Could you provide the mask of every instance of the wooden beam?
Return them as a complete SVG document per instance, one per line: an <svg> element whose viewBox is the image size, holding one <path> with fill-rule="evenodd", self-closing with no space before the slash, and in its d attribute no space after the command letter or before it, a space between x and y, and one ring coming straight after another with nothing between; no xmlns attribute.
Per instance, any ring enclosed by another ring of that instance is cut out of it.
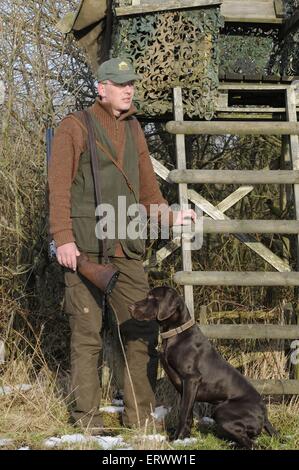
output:
<svg viewBox="0 0 299 470"><path fill-rule="evenodd" d="M189 272L181 271L174 274L174 281L182 285L199 285L220 286L218 285L227 286L285 286L283 287L299 286L299 277L297 272L251 272L209 271L203 271L201 272L197 271Z"/></svg>
<svg viewBox="0 0 299 470"><path fill-rule="evenodd" d="M274 108L262 106L260 107L249 107L244 106L240 107L226 106L217 106L216 108L216 112L218 113L220 112L225 113L223 112L230 113L253 113L257 114L259 113L264 114L268 113L270 114L281 113L285 113L285 108Z"/></svg>
<svg viewBox="0 0 299 470"><path fill-rule="evenodd" d="M277 18L284 18L286 14L285 8L284 4L282 0L274 0L274 5L275 13Z"/></svg>
<svg viewBox="0 0 299 470"><path fill-rule="evenodd" d="M292 184L299 183L299 171L285 170L172 170L169 175L169 179L174 183L203 184L281 184Z"/></svg>
<svg viewBox="0 0 299 470"><path fill-rule="evenodd" d="M208 7L221 6L221 14L226 22L242 22L280 24L283 22L283 18L277 16L276 13L273 0L225 0L221 1L213 0L171 0L160 2L157 1L145 2L139 5L126 6L115 8L116 16L128 16L154 13L172 10L192 9Z"/></svg>
<svg viewBox="0 0 299 470"><path fill-rule="evenodd" d="M124 16L137 15L151 13L160 12L170 10L178 10L202 7L220 6L223 0L169 0L166 2L159 2L129 6L119 7L115 9L116 16Z"/></svg>
<svg viewBox="0 0 299 470"><path fill-rule="evenodd" d="M299 339L299 325L277 325L263 324L259 323L259 324L229 325L219 324L221 325L199 325L203 334L211 339L283 339Z"/></svg>
<svg viewBox="0 0 299 470"><path fill-rule="evenodd" d="M251 235L243 234L234 234L235 237L280 272L287 272L291 270L287 262L281 259L268 248ZM194 190L188 189L188 199L192 202L205 213L214 219L219 220L230 220L224 213L224 208L216 207ZM169 170L163 165L152 157L150 157L155 167L157 174L167 181L169 180ZM238 195L233 193L228 198L236 196L236 202L239 200ZM226 210L230 208L231 206L225 203ZM240 199L243 197L241 192ZM239 187L237 191L241 191Z"/></svg>
<svg viewBox="0 0 299 470"><path fill-rule="evenodd" d="M297 121L296 102L296 88L292 85L286 92L287 117L292 125L296 124L299 125ZM298 135L291 135L289 138L291 159L292 161L292 166L294 170L299 170L299 142ZM299 220L299 185L295 183L294 188L294 197L295 207L296 219ZM297 251L297 271L299 271L299 237L297 237L297 241L296 245Z"/></svg>
<svg viewBox="0 0 299 470"><path fill-rule="evenodd" d="M166 124L166 128L168 132L174 134L197 135L258 135L299 135L299 123L295 122L263 122L257 121L253 122L231 121L195 121L193 122L180 120L182 121L171 121Z"/></svg>
<svg viewBox="0 0 299 470"><path fill-rule="evenodd" d="M260 393L264 395L299 395L299 380L270 380L272 379L264 380L258 380L248 379Z"/></svg>
<svg viewBox="0 0 299 470"><path fill-rule="evenodd" d="M222 212L223 213L224 213L231 207L241 200L244 197L251 192L254 188L253 186L242 186L232 193L226 198L218 204L216 208Z"/></svg>
<svg viewBox="0 0 299 470"><path fill-rule="evenodd" d="M240 241L266 261L272 266L276 269L281 272L287 272L291 270L288 263L280 258L254 237L249 234L234 234L235 237ZM189 200L195 204L204 212L214 219L219 220L230 220L229 218L194 190L188 190Z"/></svg>
<svg viewBox="0 0 299 470"><path fill-rule="evenodd" d="M237 83L220 83L219 86L218 90L223 90L224 91L228 90L237 91L262 91L260 92L269 91L280 91L285 90L290 87L290 83L279 83L275 84L269 83L239 83L235 82Z"/></svg>
<svg viewBox="0 0 299 470"><path fill-rule="evenodd" d="M282 23L283 19L277 17L274 6L274 0L224 0L221 6L221 13L224 18L225 22L238 22L267 23L278 24Z"/></svg>
<svg viewBox="0 0 299 470"><path fill-rule="evenodd" d="M155 252L155 253L151 258L144 261L143 265L148 271L153 267L158 265L180 247L181 247L181 236L174 238L169 242L162 248ZM221 211L225 212L254 189L253 186L244 186L239 188L218 204L217 208ZM152 162L156 173L165 180L168 181L169 170L165 167L153 157L151 157Z"/></svg>
<svg viewBox="0 0 299 470"><path fill-rule="evenodd" d="M185 140L185 136L181 134L176 134L176 158L177 168L182 170L186 169L186 159ZM182 91L180 87L173 88L173 103L175 120L183 120L184 118ZM182 239L182 252L183 270L192 270L192 262L191 251L187 240ZM184 285L184 296L186 304L192 317L194 317L194 304L193 287L190 285ZM181 210L184 210L188 208L188 201L187 184L179 184L179 201Z"/></svg>
<svg viewBox="0 0 299 470"><path fill-rule="evenodd" d="M229 234L238 233L236 234L253 233L288 234L299 234L299 220L212 220L208 218L203 218L203 233L231 233ZM188 233L183 232L184 235Z"/></svg>

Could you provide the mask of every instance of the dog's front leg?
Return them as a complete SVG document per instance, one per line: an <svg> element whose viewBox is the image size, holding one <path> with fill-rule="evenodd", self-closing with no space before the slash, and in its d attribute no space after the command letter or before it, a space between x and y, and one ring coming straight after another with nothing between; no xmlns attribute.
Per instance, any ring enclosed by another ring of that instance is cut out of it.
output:
<svg viewBox="0 0 299 470"><path fill-rule="evenodd" d="M180 377L172 367L171 367L163 354L160 355L160 360L163 367L170 380L176 389L181 395L182 393L182 382Z"/></svg>
<svg viewBox="0 0 299 470"><path fill-rule="evenodd" d="M183 439L190 436L191 429L193 418L193 411L194 403L196 398L198 387L198 378L185 378L182 382L182 391L180 408L179 425L176 433L174 439Z"/></svg>

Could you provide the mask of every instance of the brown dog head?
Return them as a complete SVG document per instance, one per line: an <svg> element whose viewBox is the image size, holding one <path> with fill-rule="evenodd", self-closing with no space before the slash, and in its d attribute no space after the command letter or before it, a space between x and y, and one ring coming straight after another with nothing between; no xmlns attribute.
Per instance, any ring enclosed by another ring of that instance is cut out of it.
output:
<svg viewBox="0 0 299 470"><path fill-rule="evenodd" d="M159 323L168 320L172 323L178 321L182 315L182 313L186 308L183 300L173 288L166 286L158 287L151 290L146 298L131 305L130 310L133 318L139 320L152 320L156 319Z"/></svg>

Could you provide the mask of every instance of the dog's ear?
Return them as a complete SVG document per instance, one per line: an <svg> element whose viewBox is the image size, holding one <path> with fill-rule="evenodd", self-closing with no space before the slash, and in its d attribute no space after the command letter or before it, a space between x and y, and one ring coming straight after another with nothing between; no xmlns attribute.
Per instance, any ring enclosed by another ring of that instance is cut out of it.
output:
<svg viewBox="0 0 299 470"><path fill-rule="evenodd" d="M182 312L185 306L184 300L177 294L173 295L168 299L165 299L160 303L157 318L160 321L166 320L176 313L177 311Z"/></svg>

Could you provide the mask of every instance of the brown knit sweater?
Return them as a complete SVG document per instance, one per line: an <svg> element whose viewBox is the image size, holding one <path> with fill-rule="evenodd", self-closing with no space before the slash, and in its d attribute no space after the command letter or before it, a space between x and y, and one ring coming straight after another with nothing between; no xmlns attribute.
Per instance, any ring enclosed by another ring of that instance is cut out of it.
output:
<svg viewBox="0 0 299 470"><path fill-rule="evenodd" d="M71 216L71 186L76 174L80 157L87 147L86 135L80 125L72 117L68 116L62 120L55 133L49 167L48 180L49 188L50 232L58 246L74 241ZM150 204L167 204L160 191L150 158L146 141L140 125L136 119L133 122L134 139L137 144L139 156L140 194L140 204L144 205L148 212ZM125 143L125 118L135 113L136 109L133 105L128 112L124 113L118 118L114 116L111 106L97 99L90 109L101 123L116 150L118 161L122 165ZM114 255L118 256L124 255L119 245Z"/></svg>

